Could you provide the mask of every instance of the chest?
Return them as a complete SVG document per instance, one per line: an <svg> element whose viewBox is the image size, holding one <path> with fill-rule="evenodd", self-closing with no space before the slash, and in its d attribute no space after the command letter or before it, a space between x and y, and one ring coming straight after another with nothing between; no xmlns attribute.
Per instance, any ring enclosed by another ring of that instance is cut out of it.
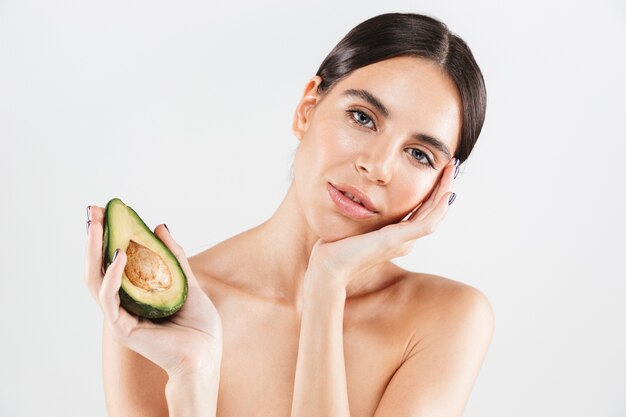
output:
<svg viewBox="0 0 626 417"><path fill-rule="evenodd" d="M296 313L272 304L232 298L228 301L216 304L222 320L224 338L218 404L218 416L290 416L298 352L300 323ZM372 415L390 379L400 363L406 344L407 336L375 313L363 314L363 305L353 308L347 303L344 315L343 342L349 403L353 417Z"/></svg>

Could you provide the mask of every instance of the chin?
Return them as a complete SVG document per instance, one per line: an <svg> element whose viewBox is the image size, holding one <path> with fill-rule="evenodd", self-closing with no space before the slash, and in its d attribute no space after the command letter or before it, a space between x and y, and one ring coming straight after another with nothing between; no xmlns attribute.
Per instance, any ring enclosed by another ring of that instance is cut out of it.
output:
<svg viewBox="0 0 626 417"><path fill-rule="evenodd" d="M309 225L312 232L321 239L326 242L333 242L353 236L364 234L381 228L390 223L380 223L360 222L356 220L345 217L338 213L322 218L310 219Z"/></svg>
<svg viewBox="0 0 626 417"><path fill-rule="evenodd" d="M335 210L330 203L323 201L317 201L309 195L299 196L299 204L303 209L303 213L311 233L326 242L333 242L353 236L364 234L381 228L403 218L402 216L398 220L378 217L365 220L359 220L347 217Z"/></svg>

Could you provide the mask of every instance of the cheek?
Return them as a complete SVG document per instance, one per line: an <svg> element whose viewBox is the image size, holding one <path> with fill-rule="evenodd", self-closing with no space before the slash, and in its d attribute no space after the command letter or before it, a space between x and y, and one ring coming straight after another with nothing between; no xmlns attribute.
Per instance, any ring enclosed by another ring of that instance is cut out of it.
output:
<svg viewBox="0 0 626 417"><path fill-rule="evenodd" d="M426 179L421 181L418 189L419 190L416 194L416 198L421 202L428 198L431 193L435 187L437 178L433 176L434 177Z"/></svg>
<svg viewBox="0 0 626 417"><path fill-rule="evenodd" d="M395 216L401 216L407 214L427 199L434 188L436 183L437 177L424 174L423 175L416 174L409 176L401 182L393 194L395 196L392 211Z"/></svg>
<svg viewBox="0 0 626 417"><path fill-rule="evenodd" d="M353 140L338 132L328 129L323 131L319 131L307 138L308 142L301 143L296 156L299 167L302 172L301 175L322 179L346 180L344 178L331 178L339 172L346 173L346 168L349 164L354 163L358 150L356 148L357 144Z"/></svg>
<svg viewBox="0 0 626 417"><path fill-rule="evenodd" d="M325 159L339 161L354 156L357 151L360 142L352 135L346 129L341 123L336 122L328 125L321 130L317 132L318 144L318 151L323 154Z"/></svg>

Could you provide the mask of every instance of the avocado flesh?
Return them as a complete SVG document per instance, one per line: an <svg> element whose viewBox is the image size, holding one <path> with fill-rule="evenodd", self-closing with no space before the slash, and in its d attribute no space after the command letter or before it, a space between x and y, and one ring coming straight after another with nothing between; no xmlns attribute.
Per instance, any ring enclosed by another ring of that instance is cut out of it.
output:
<svg viewBox="0 0 626 417"><path fill-rule="evenodd" d="M119 291L121 305L130 312L145 318L162 318L172 315L181 308L186 299L188 288L187 278L177 259L161 240L151 231L133 209L123 203L120 199L114 198L106 205L104 217L103 257L106 271L111 262L116 248L126 252L127 260L122 277L121 287Z"/></svg>

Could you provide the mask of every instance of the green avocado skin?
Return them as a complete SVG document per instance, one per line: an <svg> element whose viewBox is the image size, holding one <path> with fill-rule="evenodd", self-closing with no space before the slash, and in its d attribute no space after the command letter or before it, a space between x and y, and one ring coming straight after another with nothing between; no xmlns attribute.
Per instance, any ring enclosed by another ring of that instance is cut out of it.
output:
<svg viewBox="0 0 626 417"><path fill-rule="evenodd" d="M150 319L155 319L164 318L172 315L182 308L187 296L188 290L188 284L186 276L176 257L172 253L172 257L175 261L183 276L184 280L183 294L179 303L169 309L159 309L149 304L143 303L134 299L120 286L119 292L120 300L120 304L128 311L138 316ZM131 207L126 205L118 198L113 198L107 204L104 211L103 250L103 265L105 273L111 263L116 248L114 248L110 245L109 220L108 214L109 208L112 204L117 203L122 204L135 215L137 219L146 230L157 240L161 242L167 251L171 252L167 247L147 226L143 221Z"/></svg>

